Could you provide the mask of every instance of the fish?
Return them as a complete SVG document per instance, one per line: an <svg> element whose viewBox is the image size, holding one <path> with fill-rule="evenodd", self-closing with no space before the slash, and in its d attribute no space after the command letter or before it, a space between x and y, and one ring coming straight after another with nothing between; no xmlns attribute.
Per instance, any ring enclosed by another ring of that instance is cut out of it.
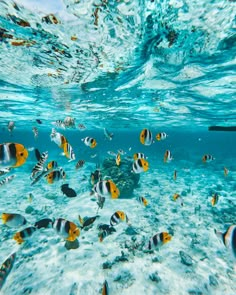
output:
<svg viewBox="0 0 236 295"><path fill-rule="evenodd" d="M102 291L102 295L109 295L109 289L107 281L105 280L103 284Z"/></svg>
<svg viewBox="0 0 236 295"><path fill-rule="evenodd" d="M83 160L79 160L76 165L75 168L78 169L83 167L85 163L85 161Z"/></svg>
<svg viewBox="0 0 236 295"><path fill-rule="evenodd" d="M214 194L213 195L211 201L212 206L214 206L218 203L219 199L219 195L216 193Z"/></svg>
<svg viewBox="0 0 236 295"><path fill-rule="evenodd" d="M67 197L72 198L77 196L77 193L71 188L69 188L69 184L63 184L62 186L61 184L61 189L62 193L66 195Z"/></svg>
<svg viewBox="0 0 236 295"><path fill-rule="evenodd" d="M116 165L119 166L121 162L121 156L119 152L116 156Z"/></svg>
<svg viewBox="0 0 236 295"><path fill-rule="evenodd" d="M147 160L143 159L139 159L135 161L134 162L132 166L132 171L137 174L141 173L142 172L146 172L149 168L149 164Z"/></svg>
<svg viewBox="0 0 236 295"><path fill-rule="evenodd" d="M81 228L87 227L93 224L96 219L98 216L89 217L83 218L79 215L78 217L81 225Z"/></svg>
<svg viewBox="0 0 236 295"><path fill-rule="evenodd" d="M143 154L145 153L135 153L133 156L133 158L135 161L139 159L146 159L144 160L149 159Z"/></svg>
<svg viewBox="0 0 236 295"><path fill-rule="evenodd" d="M104 134L105 138L111 141L113 138L113 133L108 132L108 131L105 127L104 130Z"/></svg>
<svg viewBox="0 0 236 295"><path fill-rule="evenodd" d="M118 224L122 221L122 222L126 221L127 224L129 221L129 220L126 214L122 211L117 211L111 216L110 221L110 225L113 226L117 225Z"/></svg>
<svg viewBox="0 0 236 295"><path fill-rule="evenodd" d="M16 233L13 237L13 238L18 244L22 244L25 240L32 236L32 235L36 230L36 228L32 226L29 227L24 229Z"/></svg>
<svg viewBox="0 0 236 295"><path fill-rule="evenodd" d="M102 175L100 169L96 169L95 171L90 174L90 181L91 185L95 185L97 182L102 180Z"/></svg>
<svg viewBox="0 0 236 295"><path fill-rule="evenodd" d="M47 165L45 169L45 172L49 171L58 167L58 163L57 162L53 160L54 161L50 161Z"/></svg>
<svg viewBox="0 0 236 295"><path fill-rule="evenodd" d="M64 142L63 148L64 154L70 161L75 160L75 154L71 145L67 142L65 144Z"/></svg>
<svg viewBox="0 0 236 295"><path fill-rule="evenodd" d="M115 228L113 226L106 224L99 224L97 227L99 231L98 238L99 236L99 240L101 243L104 239L106 237L110 235L114 232L116 232Z"/></svg>
<svg viewBox="0 0 236 295"><path fill-rule="evenodd" d="M164 155L164 160L165 164L167 162L169 162L173 160L172 153L171 154L170 150L166 150L166 151Z"/></svg>
<svg viewBox="0 0 236 295"><path fill-rule="evenodd" d="M60 148L64 148L64 144L68 142L64 135L60 134L62 133L56 132L56 131L53 127L50 135L51 141L55 142Z"/></svg>
<svg viewBox="0 0 236 295"><path fill-rule="evenodd" d="M154 144L152 133L150 130L145 128L145 129L142 130L140 134L140 141L143 145L150 146L153 142Z"/></svg>
<svg viewBox="0 0 236 295"><path fill-rule="evenodd" d="M75 118L73 118L69 116L67 116L64 120L64 124L66 128L75 128Z"/></svg>
<svg viewBox="0 0 236 295"><path fill-rule="evenodd" d="M35 221L34 227L38 229L45 228L52 228L53 224L53 220L49 218L45 218L40 220L36 222Z"/></svg>
<svg viewBox="0 0 236 295"><path fill-rule="evenodd" d="M103 197L99 195L97 196L98 200L97 202L98 208L99 209L103 209L103 208L105 201L105 197Z"/></svg>
<svg viewBox="0 0 236 295"><path fill-rule="evenodd" d="M35 140L38 136L38 132L39 133L37 128L35 127L32 128L32 129L34 136Z"/></svg>
<svg viewBox="0 0 236 295"><path fill-rule="evenodd" d="M176 180L177 178L177 172L178 171L174 170L173 179Z"/></svg>
<svg viewBox="0 0 236 295"><path fill-rule="evenodd" d="M96 140L94 138L88 137L86 137L80 140L83 141L85 145L91 148L95 148L97 144Z"/></svg>
<svg viewBox="0 0 236 295"><path fill-rule="evenodd" d="M15 125L14 121L9 121L8 123L8 127L7 127L9 132L12 132L14 130L15 126Z"/></svg>
<svg viewBox="0 0 236 295"><path fill-rule="evenodd" d="M22 214L12 213L2 213L1 219L2 217L3 224L5 224L10 227L19 227L26 224L27 222L27 221L24 216L20 215Z"/></svg>
<svg viewBox="0 0 236 295"><path fill-rule="evenodd" d="M0 167L9 168L13 168L22 166L26 161L28 157L28 151L22 144L14 143L2 143L4 144L0 144Z"/></svg>
<svg viewBox="0 0 236 295"><path fill-rule="evenodd" d="M146 198L142 196L139 196L137 199L138 201L146 207L148 204L148 202Z"/></svg>
<svg viewBox="0 0 236 295"><path fill-rule="evenodd" d="M42 18L42 22L44 22L48 24L58 24L60 23L54 14L51 13L47 15L43 17Z"/></svg>
<svg viewBox="0 0 236 295"><path fill-rule="evenodd" d="M11 168L4 168L0 170L0 176L2 176L10 172L11 170Z"/></svg>
<svg viewBox="0 0 236 295"><path fill-rule="evenodd" d="M55 181L62 180L60 179L65 179L66 175L65 171L61 168L58 170L54 170L45 175L44 176L49 184L51 184Z"/></svg>
<svg viewBox="0 0 236 295"><path fill-rule="evenodd" d="M87 129L86 128L84 124L78 124L78 129L83 130Z"/></svg>
<svg viewBox="0 0 236 295"><path fill-rule="evenodd" d="M173 200L175 201L179 200L177 201L180 202L181 206L183 206L183 200L181 196L179 195L181 194L177 194L177 193L173 195Z"/></svg>
<svg viewBox="0 0 236 295"><path fill-rule="evenodd" d="M28 200L30 204L33 200L33 194L31 193L29 193Z"/></svg>
<svg viewBox="0 0 236 295"><path fill-rule="evenodd" d="M51 161L47 164L45 168L44 169L44 165L48 157L48 152L43 152L41 156L39 161L34 168L32 173L31 175L31 179L33 179L32 183L30 184L32 185L39 181L42 177L43 176L50 171L57 168L58 166L57 162L55 161Z"/></svg>
<svg viewBox="0 0 236 295"><path fill-rule="evenodd" d="M39 160L36 164L32 170L31 175L31 179L35 178L36 175L40 172L40 173L44 171L44 165L48 157L48 152L46 152L48 151L44 152L40 155L40 159Z"/></svg>
<svg viewBox="0 0 236 295"><path fill-rule="evenodd" d="M167 138L167 134L165 132L161 132L156 135L156 139L159 141L164 140Z"/></svg>
<svg viewBox="0 0 236 295"><path fill-rule="evenodd" d="M41 156L41 155L38 149L36 147L35 152L35 156L38 162L40 160Z"/></svg>
<svg viewBox="0 0 236 295"><path fill-rule="evenodd" d="M228 175L229 171L225 166L224 168L224 176L226 177Z"/></svg>
<svg viewBox="0 0 236 295"><path fill-rule="evenodd" d="M65 239L69 241L74 241L80 235L80 231L76 224L72 222L62 218L59 218L55 220L53 224L53 227L60 236Z"/></svg>
<svg viewBox="0 0 236 295"><path fill-rule="evenodd" d="M153 250L165 244L170 241L172 237L169 233L166 232L156 233L151 239L150 237L147 247L148 250Z"/></svg>
<svg viewBox="0 0 236 295"><path fill-rule="evenodd" d="M43 172L39 174L35 177L33 179L31 183L31 185L33 185L39 181L45 174L46 173L44 170Z"/></svg>
<svg viewBox="0 0 236 295"><path fill-rule="evenodd" d="M228 247L228 249L235 260L236 258L236 225L230 225L227 230L223 233L216 230L214 230L215 234L221 239L224 244L227 249Z"/></svg>
<svg viewBox="0 0 236 295"><path fill-rule="evenodd" d="M13 175L9 176L5 178L0 181L0 187L6 184L7 183L11 182L15 177L14 173Z"/></svg>
<svg viewBox="0 0 236 295"><path fill-rule="evenodd" d="M205 154L202 158L203 163L211 162L212 161L216 159L211 155L209 154Z"/></svg>
<svg viewBox="0 0 236 295"><path fill-rule="evenodd" d="M57 127L64 129L66 128L64 121L60 120L57 120L54 122L51 123Z"/></svg>
<svg viewBox="0 0 236 295"><path fill-rule="evenodd" d="M95 184L93 188L93 191L99 195L104 196L109 196L113 199L115 199L119 197L120 193L119 189L116 187L115 183L110 180L103 180L105 181L100 181Z"/></svg>
<svg viewBox="0 0 236 295"><path fill-rule="evenodd" d="M13 267L16 257L16 253L13 253L3 262L0 268L0 290L1 290L9 274Z"/></svg>
<svg viewBox="0 0 236 295"><path fill-rule="evenodd" d="M36 121L38 124L42 124L42 121L40 119L36 119Z"/></svg>

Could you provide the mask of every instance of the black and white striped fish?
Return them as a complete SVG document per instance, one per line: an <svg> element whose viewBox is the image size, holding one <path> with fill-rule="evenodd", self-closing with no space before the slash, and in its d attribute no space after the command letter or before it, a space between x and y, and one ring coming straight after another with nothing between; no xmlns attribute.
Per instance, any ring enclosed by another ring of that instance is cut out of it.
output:
<svg viewBox="0 0 236 295"><path fill-rule="evenodd" d="M16 256L16 253L14 253L10 255L3 263L0 268L0 291L3 286L6 280L6 279L10 272L14 264Z"/></svg>
<svg viewBox="0 0 236 295"><path fill-rule="evenodd" d="M122 222L126 221L126 223L129 223L129 220L127 215L122 211L117 211L111 216L110 220L110 224L111 226L115 226L116 225L122 221Z"/></svg>
<svg viewBox="0 0 236 295"><path fill-rule="evenodd" d="M15 176L14 174L12 175L7 177L0 181L0 186L5 185L7 183L11 182Z"/></svg>
<svg viewBox="0 0 236 295"><path fill-rule="evenodd" d="M36 227L32 226L31 226L29 227L28 227L16 233L13 237L13 238L18 244L22 244L25 240L32 236L32 234L36 231Z"/></svg>
<svg viewBox="0 0 236 295"><path fill-rule="evenodd" d="M150 238L147 246L147 250L155 250L153 249L157 248L170 241L172 237L171 236L169 233L165 232L163 232L155 234L152 238Z"/></svg>
<svg viewBox="0 0 236 295"><path fill-rule="evenodd" d="M66 128L65 123L61 120L57 120L54 122L52 122L52 124L60 128L66 129L64 128Z"/></svg>
<svg viewBox="0 0 236 295"><path fill-rule="evenodd" d="M44 165L48 157L48 152L46 151L47 152L43 152L40 157L40 159L34 167L31 174L31 178L35 178L36 174L40 172L43 172L44 170Z"/></svg>
<svg viewBox="0 0 236 295"><path fill-rule="evenodd" d="M10 172L11 168L4 168L0 170L0 176L2 176Z"/></svg>

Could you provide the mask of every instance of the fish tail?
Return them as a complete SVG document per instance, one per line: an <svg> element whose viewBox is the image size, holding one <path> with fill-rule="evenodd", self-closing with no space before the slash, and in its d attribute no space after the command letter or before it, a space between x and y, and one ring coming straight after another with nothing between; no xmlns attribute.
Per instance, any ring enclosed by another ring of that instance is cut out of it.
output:
<svg viewBox="0 0 236 295"><path fill-rule="evenodd" d="M83 218L79 215L78 217L79 221L83 228L84 221Z"/></svg>
<svg viewBox="0 0 236 295"><path fill-rule="evenodd" d="M215 228L214 231L214 232L219 239L222 240L223 240L223 233L219 231L218 232Z"/></svg>

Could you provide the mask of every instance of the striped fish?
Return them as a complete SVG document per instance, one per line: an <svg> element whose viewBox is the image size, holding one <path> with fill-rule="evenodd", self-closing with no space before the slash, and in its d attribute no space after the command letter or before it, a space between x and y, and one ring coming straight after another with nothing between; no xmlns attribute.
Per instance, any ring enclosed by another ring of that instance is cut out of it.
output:
<svg viewBox="0 0 236 295"><path fill-rule="evenodd" d="M5 169L1 169L0 172L0 176L2 176L10 172L11 168L3 168Z"/></svg>
<svg viewBox="0 0 236 295"><path fill-rule="evenodd" d="M64 142L63 148L64 154L69 160L69 162L75 160L75 154L71 145L67 142L65 144Z"/></svg>
<svg viewBox="0 0 236 295"><path fill-rule="evenodd" d="M44 165L48 157L48 152L46 151L47 152L43 152L40 157L40 159L34 167L31 174L31 178L35 178L36 174L40 172L43 172L44 170Z"/></svg>
<svg viewBox="0 0 236 295"><path fill-rule="evenodd" d="M106 180L104 181L100 181L95 184L93 188L93 191L99 195L102 196L109 196L113 199L115 199L119 197L120 193L119 189L116 187L115 183L114 183L110 180Z"/></svg>
<svg viewBox="0 0 236 295"><path fill-rule="evenodd" d="M52 122L52 124L60 128L65 129L66 128L65 123L61 120L57 120L54 122Z"/></svg>
<svg viewBox="0 0 236 295"><path fill-rule="evenodd" d="M113 226L117 225L118 223L126 221L126 223L129 223L129 220L126 214L122 211L117 211L111 216L110 221L110 225Z"/></svg>
<svg viewBox="0 0 236 295"><path fill-rule="evenodd" d="M166 243L170 241L171 239L171 235L166 232L156 233L152 238L151 237L148 243L147 249L149 250L153 250L158 247L161 246Z"/></svg>
<svg viewBox="0 0 236 295"><path fill-rule="evenodd" d="M2 288L4 283L5 283L6 279L8 276L14 264L16 256L16 253L14 253L10 255L4 262L1 266L0 269L0 291L1 289Z"/></svg>
<svg viewBox="0 0 236 295"><path fill-rule="evenodd" d="M32 236L32 234L36 231L36 227L31 226L26 228L21 231L17 232L13 237L13 238L18 244L22 244L25 240L26 239L27 239Z"/></svg>
<svg viewBox="0 0 236 295"><path fill-rule="evenodd" d="M72 222L62 218L59 218L55 220L53 224L53 227L58 234L63 238L69 241L74 241L80 235L80 231L76 224Z"/></svg>
<svg viewBox="0 0 236 295"><path fill-rule="evenodd" d="M22 144L14 143L2 143L4 144L0 144L0 167L8 168L11 167L18 167L24 164L26 161L28 157L28 151Z"/></svg>
<svg viewBox="0 0 236 295"><path fill-rule="evenodd" d="M50 172L44 176L49 184L51 184L55 181L62 180L60 179L65 179L66 175L65 171L61 168L58 169L60 170L54 170Z"/></svg>
<svg viewBox="0 0 236 295"><path fill-rule="evenodd" d="M7 183L11 182L15 176L16 175L12 175L10 176L9 176L0 181L0 186L5 185Z"/></svg>
<svg viewBox="0 0 236 295"><path fill-rule="evenodd" d="M142 130L140 134L140 141L143 145L150 146L153 142L154 144L152 133L150 130L145 128L145 129Z"/></svg>
<svg viewBox="0 0 236 295"><path fill-rule="evenodd" d="M83 167L85 163L85 161L83 160L79 160L76 165L75 168L78 169Z"/></svg>

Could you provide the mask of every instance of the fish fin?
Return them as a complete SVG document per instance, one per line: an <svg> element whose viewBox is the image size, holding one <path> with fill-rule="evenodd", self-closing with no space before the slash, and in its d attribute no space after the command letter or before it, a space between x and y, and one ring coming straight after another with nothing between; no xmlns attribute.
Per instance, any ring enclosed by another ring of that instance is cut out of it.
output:
<svg viewBox="0 0 236 295"><path fill-rule="evenodd" d="M83 218L79 215L78 214L78 218L81 225L83 226L84 222Z"/></svg>
<svg viewBox="0 0 236 295"><path fill-rule="evenodd" d="M223 233L218 231L215 229L214 228L214 232L218 238L224 242L223 235Z"/></svg>
<svg viewBox="0 0 236 295"><path fill-rule="evenodd" d="M2 216L1 216L3 224L7 224L6 223L8 219L8 214L4 213L2 213Z"/></svg>

